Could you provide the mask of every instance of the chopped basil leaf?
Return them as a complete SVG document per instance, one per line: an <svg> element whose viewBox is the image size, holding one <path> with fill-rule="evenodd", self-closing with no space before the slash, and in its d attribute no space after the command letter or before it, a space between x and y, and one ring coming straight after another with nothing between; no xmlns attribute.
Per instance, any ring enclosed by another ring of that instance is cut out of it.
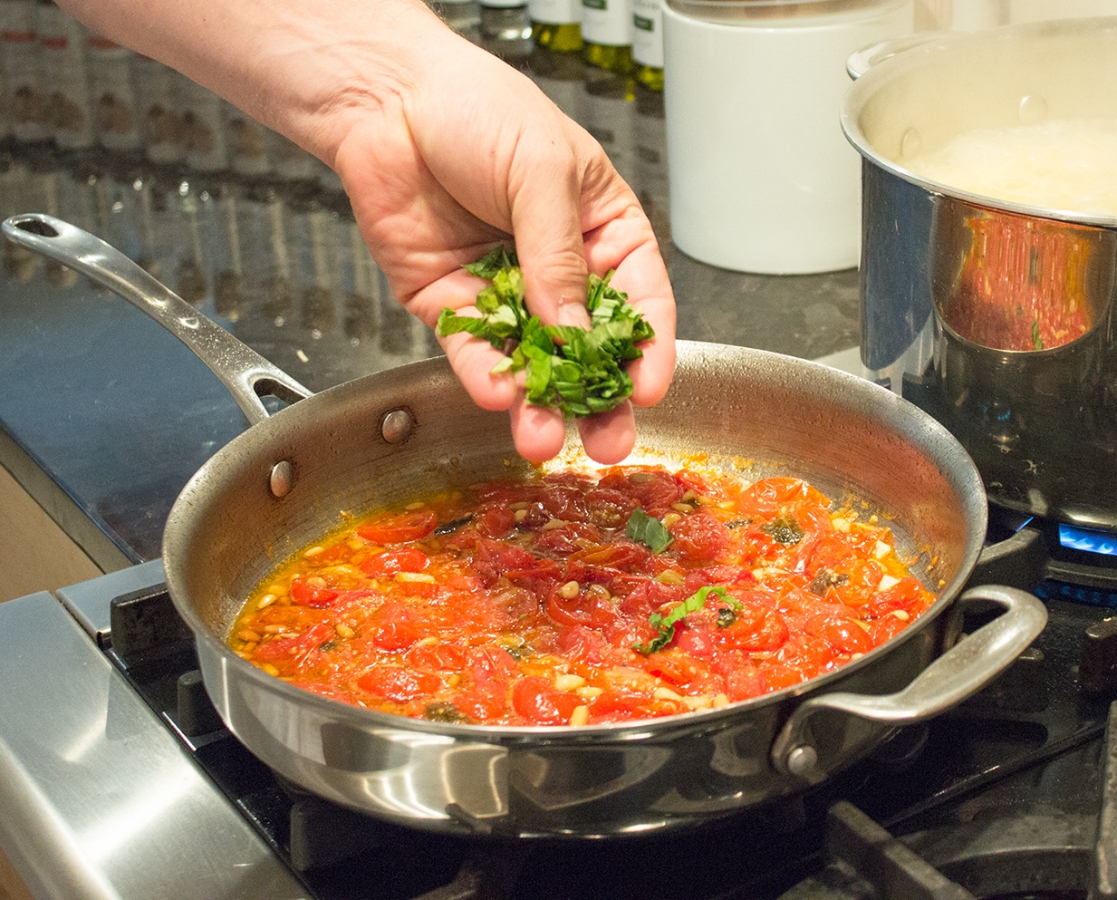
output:
<svg viewBox="0 0 1117 900"><path fill-rule="evenodd" d="M645 644L636 643L632 645L633 649L645 655L661 650L674 638L676 624L691 612L695 612L703 607L709 594L713 594L734 609L741 609L741 603L726 593L725 588L720 586L706 586L670 609L666 616L655 613L649 616L649 622L658 632L657 636Z"/></svg>
<svg viewBox="0 0 1117 900"><path fill-rule="evenodd" d="M761 530L779 543L787 545L797 543L803 539L805 532L796 520L791 515L781 515L776 520L769 524L761 526Z"/></svg>
<svg viewBox="0 0 1117 900"><path fill-rule="evenodd" d="M649 515L641 508L637 507L630 516L626 526L626 536L631 540L643 543L654 553L659 554L668 547L672 541L672 537L661 521Z"/></svg>
<svg viewBox="0 0 1117 900"><path fill-rule="evenodd" d="M732 607L722 607L717 610L715 623L718 628L726 628L732 625L737 619L737 613Z"/></svg>
<svg viewBox="0 0 1117 900"><path fill-rule="evenodd" d="M588 278L587 308L592 323L589 330L568 326L546 326L526 310L524 279L515 252L499 246L480 260L463 268L492 282L478 294L475 305L480 316L463 316L448 308L441 311L435 328L442 337L463 331L485 340L507 355L491 372L495 374L525 371L526 396L531 404L559 408L568 417L584 417L613 409L632 394L632 382L623 365L642 356L637 344L654 336L654 330L627 301L627 294L609 286L612 270L602 278L592 274Z"/></svg>

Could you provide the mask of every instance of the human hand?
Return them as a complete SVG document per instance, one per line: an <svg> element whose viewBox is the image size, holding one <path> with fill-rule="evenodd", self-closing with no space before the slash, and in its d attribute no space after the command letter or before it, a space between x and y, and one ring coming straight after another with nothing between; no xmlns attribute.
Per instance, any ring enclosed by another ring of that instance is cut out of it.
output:
<svg viewBox="0 0 1117 900"><path fill-rule="evenodd" d="M188 16L178 0L58 0L59 5L100 33L178 69L333 166L344 183L361 232L400 302L433 329L442 307L468 312L484 282L461 269L498 244L515 245L526 283L528 308L546 324L589 325L585 306L588 273L615 272L611 282L654 329L656 336L640 345L644 356L627 367L633 382L631 402L577 423L588 456L603 463L620 462L635 445L633 405L653 405L667 392L675 364L675 309L671 286L650 225L637 200L595 140L557 108L527 77L454 33L420 0L192 0ZM516 448L527 460L544 461L561 451L566 429L558 411L526 404L522 381L490 374L501 353L485 342L460 333L441 340L451 365L473 400L486 409L509 411Z"/></svg>
<svg viewBox="0 0 1117 900"><path fill-rule="evenodd" d="M612 283L653 326L657 337L641 345L645 356L628 367L633 383L632 400L605 414L577 421L586 454L602 463L618 462L630 453L636 438L632 405L653 405L666 393L674 367L675 312L672 292L652 229L637 200L594 139L559 110L527 78L493 56L446 31L438 36L437 60L404 93L354 119L340 143L333 163L344 183L361 231L400 302L432 328L445 306L467 313L485 282L461 269L499 243L515 245L526 281L528 307L546 323L588 325L585 303L588 270L601 275L614 268ZM525 402L522 377L489 374L502 355L488 343L459 333L441 340L453 369L475 402L486 409L509 410L516 450L528 460L544 461L561 451L566 431L560 412Z"/></svg>

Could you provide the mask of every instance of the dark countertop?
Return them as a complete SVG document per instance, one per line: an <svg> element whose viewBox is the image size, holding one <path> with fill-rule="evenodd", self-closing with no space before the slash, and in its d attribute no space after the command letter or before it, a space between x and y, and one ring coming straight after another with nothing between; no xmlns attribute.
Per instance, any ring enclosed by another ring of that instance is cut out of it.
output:
<svg viewBox="0 0 1117 900"><path fill-rule="evenodd" d="M0 213L46 212L86 229L122 250L249 345L314 391L441 352L428 329L399 308L360 240L344 199L321 185L253 182L178 172L161 172L98 157L59 158L49 148L16 146L0 162ZM0 462L105 571L159 557L164 520L179 490L208 457L248 425L222 384L176 339L133 307L83 278L4 242L0 299ZM662 122L654 95L641 94L636 101L591 91L566 68L562 85L544 84L553 97L568 98L580 120L606 117L616 126L606 144L618 167L635 186L658 231L678 301L679 338L764 348L814 360L855 347L860 337L857 270L795 277L740 274L698 263L670 244Z"/></svg>

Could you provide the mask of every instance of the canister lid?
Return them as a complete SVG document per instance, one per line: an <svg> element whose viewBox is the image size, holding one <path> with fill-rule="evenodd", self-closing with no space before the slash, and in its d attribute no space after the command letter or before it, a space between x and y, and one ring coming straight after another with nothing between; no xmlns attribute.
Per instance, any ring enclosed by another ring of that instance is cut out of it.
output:
<svg viewBox="0 0 1117 900"><path fill-rule="evenodd" d="M773 27L805 25L808 21L868 11L877 11L907 2L907 0L664 0L668 8L682 15L710 22L751 26Z"/></svg>

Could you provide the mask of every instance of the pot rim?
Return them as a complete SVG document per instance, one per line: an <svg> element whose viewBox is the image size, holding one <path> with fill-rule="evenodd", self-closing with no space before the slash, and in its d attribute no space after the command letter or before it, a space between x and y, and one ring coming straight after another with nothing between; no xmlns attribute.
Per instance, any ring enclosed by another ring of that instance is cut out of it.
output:
<svg viewBox="0 0 1117 900"><path fill-rule="evenodd" d="M861 115L880 89L892 80L914 70L945 65L952 58L982 51L983 47L1015 41L1023 36L1043 41L1045 35L1052 37L1079 34L1095 36L1100 32L1117 33L1117 15L1053 20L1002 26L968 34L944 32L875 62L866 72L855 79L844 95L840 110L841 127L846 138L863 159L930 193L943 195L983 208L1017 214L1025 217L1050 219L1090 227L1117 229L1117 215L1089 214L999 199L988 195L957 188L945 183L916 174L880 152L871 144L860 125Z"/></svg>

